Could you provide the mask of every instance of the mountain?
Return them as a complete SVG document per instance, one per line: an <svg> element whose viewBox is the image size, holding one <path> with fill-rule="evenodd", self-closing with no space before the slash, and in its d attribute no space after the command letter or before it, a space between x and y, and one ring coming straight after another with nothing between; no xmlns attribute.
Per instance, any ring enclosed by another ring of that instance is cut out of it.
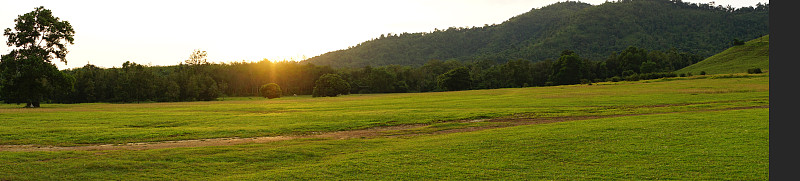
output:
<svg viewBox="0 0 800 181"><path fill-rule="evenodd" d="M560 52L569 49L585 58L596 59L604 59L614 52L623 50L627 47L632 46L648 49L666 51L673 48L681 51L710 56L727 48L733 39L753 39L769 33L769 9L768 4L736 9L704 4L685 3L678 0L624 0L595 5L570 1L557 3L513 17L501 24L467 28L452 27L445 30L417 33L388 34L342 50L332 51L303 61L319 65L328 65L336 68L393 65L404 65L419 66L431 60L448 60L453 59L461 61L490 60L501 62L518 59L537 61L558 58Z"/></svg>
<svg viewBox="0 0 800 181"><path fill-rule="evenodd" d="M678 73L690 73L697 74L702 71L704 71L709 74L745 73L749 68L759 68L763 71L769 71L769 35L767 35L762 37L751 40L742 45L737 45L732 47L695 64L686 67L675 72Z"/></svg>

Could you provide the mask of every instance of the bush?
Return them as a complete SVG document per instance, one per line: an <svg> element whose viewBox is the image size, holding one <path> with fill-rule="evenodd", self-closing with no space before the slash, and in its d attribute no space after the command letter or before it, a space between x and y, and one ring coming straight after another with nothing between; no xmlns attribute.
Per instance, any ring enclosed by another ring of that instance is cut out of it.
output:
<svg viewBox="0 0 800 181"><path fill-rule="evenodd" d="M761 69L759 68L751 68L746 71L750 74L758 74L763 73Z"/></svg>
<svg viewBox="0 0 800 181"><path fill-rule="evenodd" d="M607 82L608 81L615 82L618 82L622 80L623 79L619 76L613 76L615 77L608 78Z"/></svg>
<svg viewBox="0 0 800 181"><path fill-rule="evenodd" d="M270 99L277 98L281 97L282 93L282 91L279 85L275 83L270 83L268 84L262 85L259 90L261 96Z"/></svg>
<svg viewBox="0 0 800 181"><path fill-rule="evenodd" d="M738 39L734 39L732 42L733 45L736 46L740 45L744 45L746 43L743 41Z"/></svg>
<svg viewBox="0 0 800 181"><path fill-rule="evenodd" d="M349 95L350 85L337 74L323 74L316 82L312 93L312 97L333 97L337 96L341 94L344 95Z"/></svg>
<svg viewBox="0 0 800 181"><path fill-rule="evenodd" d="M701 75L706 75L706 72L704 71L702 71L698 74Z"/></svg>

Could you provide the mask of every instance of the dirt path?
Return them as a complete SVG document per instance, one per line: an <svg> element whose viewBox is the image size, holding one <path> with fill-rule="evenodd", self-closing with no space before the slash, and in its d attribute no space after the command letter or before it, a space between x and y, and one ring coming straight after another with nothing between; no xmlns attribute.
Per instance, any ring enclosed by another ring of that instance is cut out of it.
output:
<svg viewBox="0 0 800 181"><path fill-rule="evenodd" d="M91 151L114 150L145 150L171 148L194 147L217 146L226 146L253 143L263 143L304 138L319 138L340 139L363 138L414 136L428 134L442 134L477 131L482 130L525 125L538 124L594 119L616 117L645 115L677 113L675 112L667 112L665 113L631 114L625 115L591 116L561 117L539 118L504 118L473 120L469 120L451 121L454 122L469 123L480 122L492 122L498 124L492 124L481 126L468 126L454 129L419 131L419 130L431 124L419 124L378 127L360 130L329 132L311 135L293 136L257 137L249 138L221 138L155 142L131 143L121 145L115 144L67 147L32 145L0 145L0 151ZM764 106L746 107L742 107L713 110L687 111L690 112L699 112L729 110L764 108L770 108L766 105Z"/></svg>

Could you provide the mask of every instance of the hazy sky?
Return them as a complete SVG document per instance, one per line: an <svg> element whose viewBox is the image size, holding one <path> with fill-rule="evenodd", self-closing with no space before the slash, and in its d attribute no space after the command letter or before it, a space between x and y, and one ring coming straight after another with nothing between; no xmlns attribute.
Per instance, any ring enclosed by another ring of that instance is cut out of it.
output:
<svg viewBox="0 0 800 181"><path fill-rule="evenodd" d="M209 62L258 61L266 58L271 60L300 59L303 55L309 58L328 52L347 48L387 33L420 32L429 32L437 28L482 26L486 24L499 24L512 17L560 1L556 0L409 0L399 1L377 0L314 0L246 1L242 0L208 1L201 0L189 1L166 0L110 1L17 0L0 0L0 29L13 28L17 16L33 11L35 7L42 6L51 10L55 16L70 22L76 32L74 45L68 46L67 64L60 62L55 63L60 69L81 67L89 63L102 67L120 67L125 60L148 65L173 65L186 60L194 49L207 50ZM730 5L734 7L754 6L759 2L768 4L768 0L716 0L715 5ZM5 54L12 50L5 44L7 37L3 36L0 40L0 53ZM583 2L598 5L607 0L584 0ZM683 0L687 2L708 3L712 0Z"/></svg>

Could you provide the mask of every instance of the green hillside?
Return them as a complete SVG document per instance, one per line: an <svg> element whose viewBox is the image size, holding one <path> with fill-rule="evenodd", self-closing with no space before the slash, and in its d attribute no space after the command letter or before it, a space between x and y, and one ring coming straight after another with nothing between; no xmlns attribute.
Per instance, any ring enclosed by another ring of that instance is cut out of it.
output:
<svg viewBox="0 0 800 181"><path fill-rule="evenodd" d="M690 73L697 74L702 71L704 71L709 74L745 73L749 68L759 68L765 72L769 70L769 35L748 41L743 45L734 46L720 53L710 57L702 61L679 70L675 73Z"/></svg>
<svg viewBox="0 0 800 181"><path fill-rule="evenodd" d="M759 37L769 33L769 10L768 5L735 9L716 7L706 4L698 4L666 0L628 0L608 2L596 6L579 2L560 2L516 16L500 24L477 27L454 27L444 30L435 30L430 32L386 34L343 50L334 51L310 58L306 62L318 65L329 65L335 68L391 65L393 64L419 66L432 59L465 61L480 60L491 60L499 62L521 59L535 61L558 58L560 52L566 49L572 50L583 57L598 60L604 59L614 52L619 51L631 46L652 50L667 51L673 48L681 52L689 52L709 57L729 47L730 40L737 39L745 40Z"/></svg>

